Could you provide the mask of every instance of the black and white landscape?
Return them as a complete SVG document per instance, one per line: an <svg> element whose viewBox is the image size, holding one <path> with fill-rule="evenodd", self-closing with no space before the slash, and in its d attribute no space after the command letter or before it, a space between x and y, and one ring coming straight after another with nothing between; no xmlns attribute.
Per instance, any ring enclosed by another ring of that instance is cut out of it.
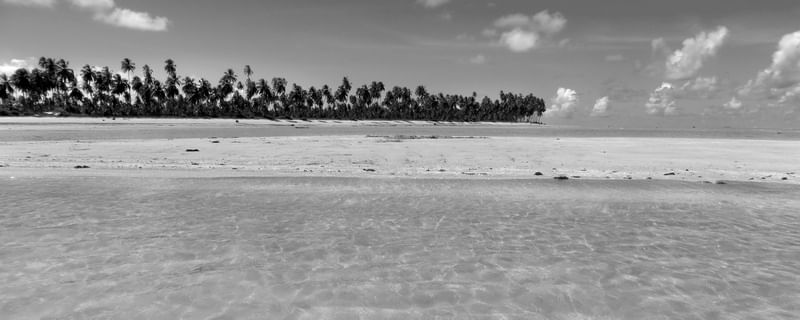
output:
<svg viewBox="0 0 800 320"><path fill-rule="evenodd" d="M800 170L800 4L795 1L594 1L364 0L314 1L0 0L0 250L0 319L797 319L800 314Z"/></svg>

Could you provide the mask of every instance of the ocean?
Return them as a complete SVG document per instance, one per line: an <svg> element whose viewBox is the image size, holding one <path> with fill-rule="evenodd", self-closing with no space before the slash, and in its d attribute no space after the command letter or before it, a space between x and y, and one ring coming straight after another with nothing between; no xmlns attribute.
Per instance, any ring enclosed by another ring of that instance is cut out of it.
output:
<svg viewBox="0 0 800 320"><path fill-rule="evenodd" d="M150 178L85 176L2 178L0 191L0 313L6 319L571 319L797 319L800 309L800 190L796 186L765 183L730 183L723 185L668 181L593 181L306 178Z"/></svg>

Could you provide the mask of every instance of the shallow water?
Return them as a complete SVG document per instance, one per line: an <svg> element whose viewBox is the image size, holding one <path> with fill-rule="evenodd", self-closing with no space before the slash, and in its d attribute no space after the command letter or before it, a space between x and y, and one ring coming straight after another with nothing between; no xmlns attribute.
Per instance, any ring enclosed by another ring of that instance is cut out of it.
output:
<svg viewBox="0 0 800 320"><path fill-rule="evenodd" d="M292 178L161 179L72 177L2 179L0 183L0 314L9 319L181 319L754 319L797 319L800 309L800 191L797 187L766 184L707 185L695 183L644 181L515 181Z"/></svg>
<svg viewBox="0 0 800 320"><path fill-rule="evenodd" d="M736 139L773 140L800 140L800 129L737 129L723 128L716 129L660 128L592 128L527 125L479 124L456 125L448 123L416 125L400 121L371 125L341 125L330 126L301 121L297 121L292 126L285 124L248 124L246 119L240 124L235 124L231 119L229 124L209 124L200 122L189 124L156 124L128 123L124 120L110 121L100 124L79 124L28 123L22 124L5 122L0 117L0 142L24 141L102 140L125 139L159 139L259 137L312 136L337 136L341 135L370 136L416 135L429 136L477 136L510 137L636 137L671 138ZM326 121L326 123L336 123L336 121Z"/></svg>

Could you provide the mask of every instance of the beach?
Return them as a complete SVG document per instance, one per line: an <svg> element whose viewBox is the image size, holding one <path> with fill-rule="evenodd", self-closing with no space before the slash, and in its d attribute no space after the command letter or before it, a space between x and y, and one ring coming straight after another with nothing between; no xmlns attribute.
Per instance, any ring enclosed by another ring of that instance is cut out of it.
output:
<svg viewBox="0 0 800 320"><path fill-rule="evenodd" d="M765 181L798 184L799 135L792 131L707 131L687 132L683 130L665 131L646 134L644 130L579 130L571 128L554 128L525 124L457 124L422 122L363 121L359 122L333 121L177 120L143 120L6 118L0 136L0 162L6 174L71 174L78 167L96 174L198 176L324 176L347 177L533 178L542 179L563 176L578 179L651 179L708 182L725 181Z"/></svg>
<svg viewBox="0 0 800 320"><path fill-rule="evenodd" d="M800 149L792 131L757 130L728 133L723 130L642 134L638 131L560 128L523 124L459 124L451 123L192 120L30 119L2 118L0 124L0 250L0 313L14 319L435 319L793 319L800 308L800 248L800 189L797 178Z"/></svg>

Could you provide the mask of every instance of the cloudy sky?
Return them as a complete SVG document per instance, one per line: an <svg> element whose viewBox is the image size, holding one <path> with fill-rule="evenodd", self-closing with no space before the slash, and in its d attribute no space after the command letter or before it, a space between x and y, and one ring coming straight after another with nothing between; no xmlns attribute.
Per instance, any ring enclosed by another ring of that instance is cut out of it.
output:
<svg viewBox="0 0 800 320"><path fill-rule="evenodd" d="M795 0L636 0L538 0L231 0L226 2L199 0L0 0L0 72L8 72L41 56L67 59L76 70L85 64L109 66L118 70L121 58L129 57L140 67L146 63L161 71L165 58L175 59L179 74L207 78L215 82L227 67L239 71L248 63L258 78L284 77L303 86L327 84L338 85L343 75L358 83L381 79L389 86L426 84L430 91L497 96L498 91L532 92L549 102L548 120L552 123L599 126L797 127L800 114L800 3Z"/></svg>

